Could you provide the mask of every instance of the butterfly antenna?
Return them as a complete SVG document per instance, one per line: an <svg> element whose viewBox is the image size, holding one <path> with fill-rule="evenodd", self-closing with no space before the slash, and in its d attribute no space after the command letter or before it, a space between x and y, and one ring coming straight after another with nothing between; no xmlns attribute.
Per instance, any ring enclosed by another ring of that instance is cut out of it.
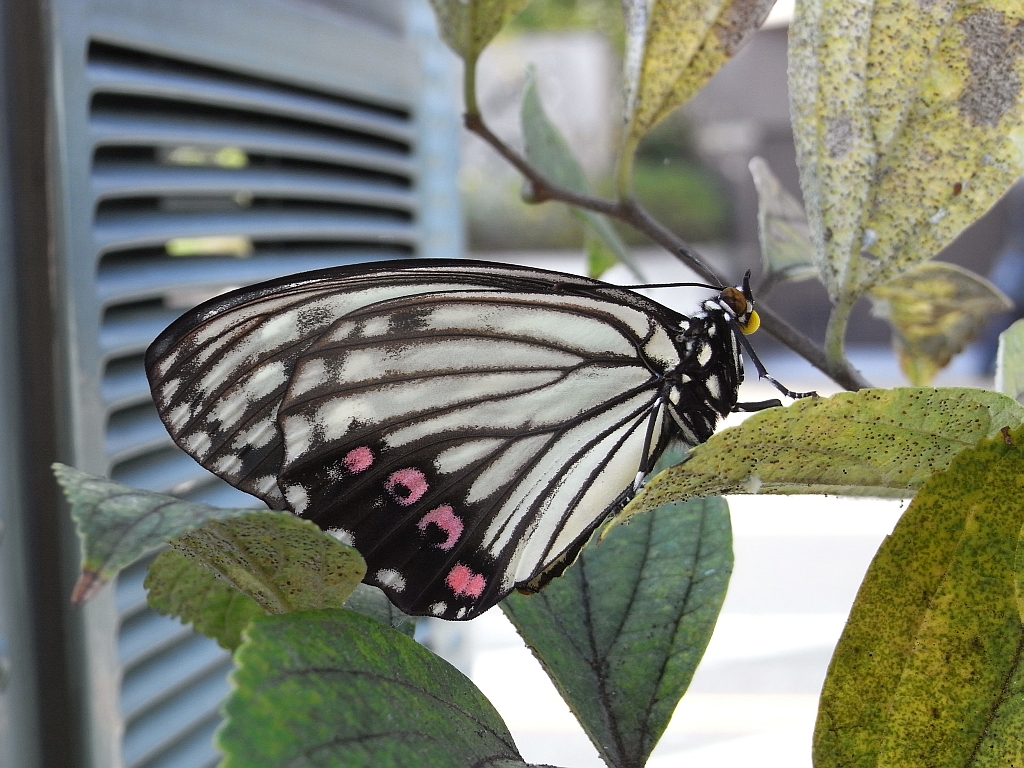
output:
<svg viewBox="0 0 1024 768"><path fill-rule="evenodd" d="M720 291L726 287L716 275L706 266L691 252L687 248L679 247L676 252L681 256L683 261L688 264L690 268L714 283L713 288Z"/></svg>
<svg viewBox="0 0 1024 768"><path fill-rule="evenodd" d="M808 397L817 397L817 393L813 391L805 392L794 392L783 385L768 373L765 367L756 354L749 341L742 332L735 320L730 317L730 326L735 336L753 363L760 378L768 380L778 391L792 399L800 399Z"/></svg>
<svg viewBox="0 0 1024 768"><path fill-rule="evenodd" d="M713 290L719 290L719 287L710 284L697 282L673 282L671 283L635 284L631 285L617 285L614 287L624 288L633 290L640 289L644 289L684 287L696 287L705 288Z"/></svg>

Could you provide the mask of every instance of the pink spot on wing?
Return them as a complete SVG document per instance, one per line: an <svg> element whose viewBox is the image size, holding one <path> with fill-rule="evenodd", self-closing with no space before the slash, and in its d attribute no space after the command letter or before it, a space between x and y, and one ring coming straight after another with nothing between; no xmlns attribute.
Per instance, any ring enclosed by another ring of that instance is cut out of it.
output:
<svg viewBox="0 0 1024 768"><path fill-rule="evenodd" d="M429 487L425 476L420 470L413 468L397 470L389 476L385 483L386 490L402 505L410 505L416 502L425 494Z"/></svg>
<svg viewBox="0 0 1024 768"><path fill-rule="evenodd" d="M360 446L349 451L344 457L342 461L346 469L353 473L360 473L366 470L373 464L375 457L371 449L365 446Z"/></svg>
<svg viewBox="0 0 1024 768"><path fill-rule="evenodd" d="M464 527L462 520L455 514L453 508L448 505L442 505L430 511L417 522L417 528L422 532L431 524L435 525L448 536L444 542L433 545L445 551L450 550L462 534Z"/></svg>
<svg viewBox="0 0 1024 768"><path fill-rule="evenodd" d="M486 581L482 574L475 573L465 565L458 563L449 573L446 578L446 582L456 596L464 595L477 598L482 594L486 586Z"/></svg>

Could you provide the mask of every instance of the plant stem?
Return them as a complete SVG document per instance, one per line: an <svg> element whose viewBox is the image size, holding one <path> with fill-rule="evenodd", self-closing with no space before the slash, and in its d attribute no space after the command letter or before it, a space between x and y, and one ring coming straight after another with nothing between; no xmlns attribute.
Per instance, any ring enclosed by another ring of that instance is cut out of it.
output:
<svg viewBox="0 0 1024 768"><path fill-rule="evenodd" d="M845 353L844 342L846 329L852 308L852 302L844 301L834 306L829 318L826 330L825 349L826 361L830 364L837 360L845 360Z"/></svg>
<svg viewBox="0 0 1024 768"><path fill-rule="evenodd" d="M463 94L465 105L467 121L470 115L479 115L479 109L476 97L476 58L471 61L465 61L465 67L463 81Z"/></svg>
<svg viewBox="0 0 1024 768"><path fill-rule="evenodd" d="M622 145L616 169L616 188L619 199L623 200L632 197L632 182L635 154L638 144L637 140L625 139Z"/></svg>
<svg viewBox="0 0 1024 768"><path fill-rule="evenodd" d="M528 180L533 190L532 200L536 203L555 200L610 216L628 224L674 255L708 282L724 286L725 281L693 253L686 243L654 218L631 196L618 201L577 192L551 182L540 173L521 155L509 147L490 131L479 114L468 113L463 117L466 128L486 141ZM838 357L834 358L784 320L766 305L759 303L758 308L762 328L824 373L836 383L848 390L855 390L872 386L842 356L841 336Z"/></svg>

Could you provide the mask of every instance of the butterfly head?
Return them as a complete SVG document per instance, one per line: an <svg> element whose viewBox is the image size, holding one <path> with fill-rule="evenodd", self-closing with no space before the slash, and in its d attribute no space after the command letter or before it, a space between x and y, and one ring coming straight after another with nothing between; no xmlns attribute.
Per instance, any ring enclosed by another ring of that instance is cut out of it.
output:
<svg viewBox="0 0 1024 768"><path fill-rule="evenodd" d="M741 331L747 335L754 333L759 328L760 320L758 315L754 308L754 300L750 286L750 270L745 274L742 286L738 287L727 287L722 290L719 296L719 305L732 315Z"/></svg>

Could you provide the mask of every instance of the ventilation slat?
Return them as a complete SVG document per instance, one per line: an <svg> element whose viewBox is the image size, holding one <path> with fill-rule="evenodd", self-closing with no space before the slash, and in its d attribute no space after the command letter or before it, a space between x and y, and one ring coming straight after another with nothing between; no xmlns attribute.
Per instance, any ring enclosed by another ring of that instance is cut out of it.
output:
<svg viewBox="0 0 1024 768"><path fill-rule="evenodd" d="M104 403L111 410L124 408L148 402L151 398L148 382L141 357L130 358L130 363L117 366L109 366L103 377L101 384L101 396Z"/></svg>
<svg viewBox="0 0 1024 768"><path fill-rule="evenodd" d="M161 704L195 683L201 678L225 668L226 653L214 640L198 635L193 635L167 652L138 665L124 675L122 684L121 709L123 715L128 721L137 718L144 712Z"/></svg>
<svg viewBox="0 0 1024 768"><path fill-rule="evenodd" d="M153 556L146 556L119 572L116 583L115 602L118 613L123 620L139 612L147 607L146 591L144 587L144 581Z"/></svg>
<svg viewBox="0 0 1024 768"><path fill-rule="evenodd" d="M155 337L181 313L177 310L160 308L154 308L143 312L127 312L108 316L104 321L100 331L100 348L106 357L143 353Z"/></svg>
<svg viewBox="0 0 1024 768"><path fill-rule="evenodd" d="M409 253L324 246L317 249L308 248L285 251L261 248L254 257L242 260L230 257L205 257L201 259L138 256L126 257L114 263L103 262L98 275L98 291L104 304L142 300L190 288L199 291L206 289L212 291L223 286L240 286L272 279L301 271L321 269L370 260L408 257Z"/></svg>
<svg viewBox="0 0 1024 768"><path fill-rule="evenodd" d="M144 167L122 164L117 166L97 167L92 176L94 192L99 199L134 197L181 196L236 196L243 192L251 197L323 201L389 208L409 213L415 210L415 199L409 191L375 181L351 181L337 178L325 173L300 173L247 168L234 170L180 167Z"/></svg>
<svg viewBox="0 0 1024 768"><path fill-rule="evenodd" d="M373 242L412 245L417 241L416 230L408 223L396 221L394 217L313 213L298 211L286 213L245 211L234 214L113 214L97 218L94 230L97 250L101 253L122 249L161 246L174 238L248 235L252 239L306 241Z"/></svg>
<svg viewBox="0 0 1024 768"><path fill-rule="evenodd" d="M108 456L111 461L118 462L158 449L173 442L151 402L115 413L109 419L105 444Z"/></svg>
<svg viewBox="0 0 1024 768"><path fill-rule="evenodd" d="M118 639L118 655L123 668L127 669L168 649L172 646L193 635L191 628L180 623L177 619L160 615L150 611L122 621Z"/></svg>
<svg viewBox="0 0 1024 768"><path fill-rule="evenodd" d="M228 484L218 478L217 481L197 487L194 491L181 495L187 500L223 508L238 508L245 509L250 508L256 510L267 509L262 501Z"/></svg>
<svg viewBox="0 0 1024 768"><path fill-rule="evenodd" d="M166 494L176 493L180 495L192 491L201 485L208 484L215 481L223 483L202 468L190 457L176 449L167 449L116 464L111 471L111 478L126 485Z"/></svg>
<svg viewBox="0 0 1024 768"><path fill-rule="evenodd" d="M289 90L285 87L275 88L265 83L251 84L195 74L180 74L172 71L152 70L93 61L88 64L87 71L92 91L164 99L245 110L302 120L383 137L411 144L416 136L408 120L334 102L328 99Z"/></svg>
<svg viewBox="0 0 1024 768"><path fill-rule="evenodd" d="M215 768L220 764L222 757L213 746L214 736L220 721L218 715L213 715L206 721L197 725L193 730L179 735L179 739L168 745L160 752L148 755L145 759L125 766L125 768Z"/></svg>
<svg viewBox="0 0 1024 768"><path fill-rule="evenodd" d="M157 709L128 724L123 744L123 759L127 766L140 765L168 749L184 734L207 724L211 718L219 717L219 703L230 690L226 675L230 667L230 660L226 660L224 668L220 674L208 676L194 685L184 690Z"/></svg>
<svg viewBox="0 0 1024 768"><path fill-rule="evenodd" d="M313 131L281 126L255 127L207 118L184 120L173 116L157 119L130 112L109 113L98 111L93 113L90 125L95 146L137 146L168 147L187 146L238 147L249 154L309 161L376 171L407 179L414 177L415 167L407 152L403 150L371 146L354 140L318 135Z"/></svg>

